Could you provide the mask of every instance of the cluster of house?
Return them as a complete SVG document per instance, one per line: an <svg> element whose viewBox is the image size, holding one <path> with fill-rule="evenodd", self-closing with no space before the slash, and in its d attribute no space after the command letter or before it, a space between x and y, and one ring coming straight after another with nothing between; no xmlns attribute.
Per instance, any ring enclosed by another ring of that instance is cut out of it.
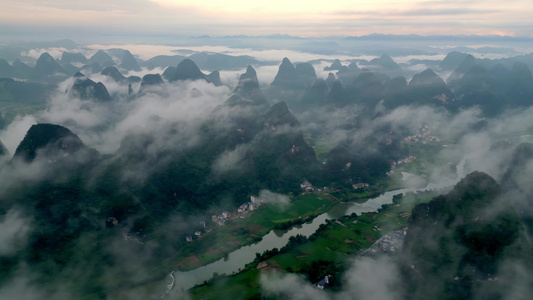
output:
<svg viewBox="0 0 533 300"><path fill-rule="evenodd" d="M194 238L198 239L199 238L202 236L202 232L199 230L194 232L194 237L193 239L193 235L187 235L186 237L186 241L188 242L192 242ZM204 221L200 221L200 225L204 230L207 234L208 230L206 228L206 222Z"/></svg>
<svg viewBox="0 0 533 300"><path fill-rule="evenodd" d="M318 188L314 187L313 185L306 180L302 184L301 182L300 187L304 192L305 193L311 193L316 191L319 192L323 192L321 191L328 192L339 192L340 190L341 189L329 188L328 187Z"/></svg>
<svg viewBox="0 0 533 300"><path fill-rule="evenodd" d="M259 208L263 203L262 199L261 199L256 196L250 196L250 202L244 203L237 208L236 212L232 212L224 211L219 215L212 215L212 221L218 225L221 226L225 225L225 221L239 217L243 218L248 212L253 211Z"/></svg>
<svg viewBox="0 0 533 300"><path fill-rule="evenodd" d="M314 284L315 287L322 290L327 289L325 288L329 287L329 279L333 276L329 275L326 275L323 279L318 282Z"/></svg>
<svg viewBox="0 0 533 300"><path fill-rule="evenodd" d="M397 251L402 248L403 242L407 233L407 228L391 232L388 233L382 237L377 241L368 249L363 252L360 256L365 256L380 253L392 253Z"/></svg>
<svg viewBox="0 0 533 300"><path fill-rule="evenodd" d="M301 189L305 191L306 192L313 192L315 188L314 188L310 182L306 180L305 182L304 180L304 182L300 184Z"/></svg>
<svg viewBox="0 0 533 300"><path fill-rule="evenodd" d="M431 134L431 130L429 129L428 125L423 125L419 132L414 135L408 136L403 139L404 141L409 142L420 142L424 144L430 143L433 142L441 142L441 141L438 137L430 135Z"/></svg>
<svg viewBox="0 0 533 300"><path fill-rule="evenodd" d="M389 177L390 176L394 175L395 171L397 165L402 164L408 164L413 162L416 158L414 155L410 155L405 158L401 159L397 161L390 161L390 170L386 173Z"/></svg>
<svg viewBox="0 0 533 300"><path fill-rule="evenodd" d="M367 183L357 183L352 185L354 189L359 189L367 187L369 187L369 184Z"/></svg>

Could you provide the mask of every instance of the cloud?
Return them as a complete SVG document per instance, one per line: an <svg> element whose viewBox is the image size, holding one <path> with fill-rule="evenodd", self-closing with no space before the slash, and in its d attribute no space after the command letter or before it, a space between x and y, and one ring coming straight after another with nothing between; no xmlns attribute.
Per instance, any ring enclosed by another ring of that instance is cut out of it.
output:
<svg viewBox="0 0 533 300"><path fill-rule="evenodd" d="M21 277L19 273L15 277L8 281L8 283L0 286L0 298L5 299L35 300L46 299L54 299L63 300L72 299L68 293L63 290L65 288L57 287L56 291L52 292L48 291L51 289L46 289L40 288L32 284L29 278L25 276Z"/></svg>
<svg viewBox="0 0 533 300"><path fill-rule="evenodd" d="M17 115L17 117L9 124L7 128L0 132L0 139L4 145L9 151L12 154L14 154L17 147L20 143L31 126L39 122L37 120L34 116L30 115L23 116Z"/></svg>
<svg viewBox="0 0 533 300"><path fill-rule="evenodd" d="M268 190L261 190L258 197L263 201L266 203L274 205L281 209L285 209L290 203L290 199L288 196L275 193Z"/></svg>
<svg viewBox="0 0 533 300"><path fill-rule="evenodd" d="M428 8L396 10L390 10L356 11L352 10L340 11L333 12L334 15L342 15L365 16L375 15L388 16L416 16L420 17L431 16L447 16L470 15L481 15L492 14L498 12L498 11L494 9L474 8L454 7L456 8Z"/></svg>
<svg viewBox="0 0 533 300"><path fill-rule="evenodd" d="M294 274L287 274L275 271L271 272L262 272L259 279L262 291L267 295L271 295L283 298L283 299L300 300L317 300L332 299L326 292L318 290L302 277Z"/></svg>
<svg viewBox="0 0 533 300"><path fill-rule="evenodd" d="M212 167L215 174L222 175L227 172L236 171L241 170L244 166L244 160L247 154L250 149L250 144L241 144L243 145L238 145L235 149L226 151L219 156L214 162Z"/></svg>
<svg viewBox="0 0 533 300"><path fill-rule="evenodd" d="M36 60L45 52L51 55L56 60L61 58L62 54L62 53L68 51L64 48L49 48L45 49L31 49L27 51L24 51L19 54L22 56L26 56Z"/></svg>
<svg viewBox="0 0 533 300"><path fill-rule="evenodd" d="M0 220L0 255L6 255L6 256L14 254L20 249L24 248L25 242L30 229L29 219L23 216L21 212L14 209L10 209Z"/></svg>
<svg viewBox="0 0 533 300"><path fill-rule="evenodd" d="M283 273L278 271L264 272L260 274L259 280L263 294L276 296L285 299L297 300L312 299L322 300L326 299L337 300L364 299L378 299L389 300L400 299L399 286L401 276L394 261L388 257L380 257L376 259L366 257L357 259L353 262L344 275L343 282L343 290L338 293L330 293L319 289L315 287L307 280L300 275L289 273Z"/></svg>
<svg viewBox="0 0 533 300"><path fill-rule="evenodd" d="M128 100L127 86L111 82L108 78L105 82L115 94L115 98L109 103L101 103L69 97L64 91L69 89L73 82L72 77L60 85L56 94L52 96L48 107L44 112L31 116L16 118L0 135L0 139L12 154L31 125L38 123L51 123L65 126L78 135L83 140L85 144L104 153L112 153L118 149L123 138L132 131L145 132L150 132L163 124L179 122L183 125L180 136L188 135L189 141L193 142L195 137L195 131L216 106L221 104L230 95L227 86L217 87L202 81L186 82L180 82L154 88L152 92L138 97L133 100ZM158 147L170 141L159 140ZM202 92L199 94L193 93L194 89ZM105 80L97 76L93 78Z"/></svg>
<svg viewBox="0 0 533 300"><path fill-rule="evenodd" d="M382 256L375 259L366 257L360 258L355 260L344 276L344 290L335 299L341 300L356 299L378 299L389 300L400 299L399 288L401 275L394 261L390 258L386 256Z"/></svg>

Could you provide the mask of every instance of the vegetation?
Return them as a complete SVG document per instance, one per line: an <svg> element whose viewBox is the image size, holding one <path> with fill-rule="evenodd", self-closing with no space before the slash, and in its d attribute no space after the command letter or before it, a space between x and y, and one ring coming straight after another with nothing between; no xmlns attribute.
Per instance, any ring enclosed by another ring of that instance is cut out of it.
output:
<svg viewBox="0 0 533 300"><path fill-rule="evenodd" d="M235 275L218 277L192 289L191 293L194 299L216 299L222 292L230 298L241 299L253 299L262 297L259 288L259 275L267 269L279 269L287 272L301 274L307 278L310 283L315 283L326 275L332 275L331 281L332 291L339 290L342 284L342 275L350 260L363 250L368 248L381 236L391 231L403 228L407 225L409 213L414 206L422 202L426 202L434 196L434 191L417 194L410 194L404 197L396 197L397 205L388 205L379 213L370 213L359 216L353 214L342 217L337 220L329 220L320 226L318 230L308 238L299 235L291 237L287 245L279 249L275 248L258 255L253 263L248 264L244 270ZM258 264L265 261L268 267L264 270L258 270Z"/></svg>
<svg viewBox="0 0 533 300"><path fill-rule="evenodd" d="M189 243L185 242L185 235L169 261L178 262L177 268L181 270L189 270L222 258L225 254L243 246L258 241L264 235L273 229L289 229L290 227L310 221L319 214L326 212L339 202L339 201L324 194L306 194L292 198L290 204L286 207L282 208L272 204L266 204L256 211L250 212L243 218L238 217L232 220L227 221L224 226L219 226L210 221L208 223L211 230L206 233L199 239ZM185 259L194 255L198 260L190 260Z"/></svg>

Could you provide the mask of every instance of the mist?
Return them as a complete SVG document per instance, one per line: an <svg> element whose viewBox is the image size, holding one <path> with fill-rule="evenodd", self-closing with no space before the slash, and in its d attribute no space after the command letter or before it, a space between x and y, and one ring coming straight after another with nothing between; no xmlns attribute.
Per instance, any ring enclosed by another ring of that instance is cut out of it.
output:
<svg viewBox="0 0 533 300"><path fill-rule="evenodd" d="M292 182L315 179L335 158L333 150L348 149L350 164L343 163L344 170L375 161L388 165L413 154L397 145L405 141L431 150L431 159L417 170L398 179L403 187L420 187L430 184L453 185L459 181L457 166L463 162L465 174L475 171L484 172L500 183L504 180L517 145L532 140L530 135L532 108L507 108L496 116L487 116L480 105L471 105L454 110L431 103L391 106L386 99L379 99L375 105L368 105L358 100L341 107L325 102L314 105L296 105L305 90L281 91L278 97L268 98L268 105L231 106L227 103L246 68L220 71L222 86L217 86L202 80L169 81L140 90L140 83L132 83L133 93L129 94L128 81L118 82L99 73L86 73L88 78L105 86L113 100L106 102L73 96L70 92L76 80L72 77L58 83L45 109L31 114L17 116L0 133L0 139L13 156L32 125L46 123L61 125L71 130L88 148L98 151L94 156L83 157L87 152L65 156L64 160L43 155L54 148L41 150L34 161L28 163L8 158L0 166L0 182L3 214L0 220L0 255L19 261L36 254L26 247L42 229L36 224L50 217L63 223L53 230L73 229L72 237L60 241L66 249L83 249L65 258L43 259L42 274L60 269L50 288L57 291L44 290L38 283L41 279L22 263L10 267L14 276L1 282L0 297L27 299L56 298L65 299L90 286L67 282L69 278L93 277L101 288L94 293L101 295L117 286L149 285L153 292L145 294L118 289L113 296L131 299L144 299L164 294L164 284L153 283L155 277L164 279L175 266L162 270L154 270L154 261L169 260L186 246L185 237L200 229L199 223L256 195L266 203L284 211L290 203L288 192L300 192L298 184L287 188L272 181ZM410 253L404 253L405 257L352 258L344 275L342 290L336 293L318 290L303 277L281 271L261 274L259 284L264 295L292 299L399 299L405 296L401 286L402 262L409 258ZM215 46L90 45L70 52L79 52L88 57L98 49L132 48L137 60L146 60L160 54L173 55L185 50L222 52L231 55L249 55L265 64L254 66L260 88L268 97L281 60L287 56L294 64L311 61L318 79L326 79L331 71L324 70L337 58L345 66L353 62L362 66L378 55L352 52L319 54L288 49L246 48ZM530 292L530 271L512 257L500 265L498 287L513 286L504 298L515 299ZM314 148L307 161L303 159L297 164L313 166L306 176L294 175L290 165L279 167L279 175L260 182L255 159L265 153L275 158L264 164L270 167L282 156L301 158L305 147ZM515 176L518 189L508 195L523 212L523 218L533 216L528 196L532 194L527 179L533 177L533 163L527 162ZM51 201L25 210L13 205L18 201L33 201L48 192L47 184L64 189L78 201L72 208L69 203ZM429 67L423 63L411 63L412 59L441 60L445 55L438 53L392 57L400 64L407 81ZM288 113L282 111L275 126L264 121L270 108L280 100L288 103ZM58 60L65 48L30 49L20 54L33 61L46 51ZM144 67L139 71L122 71L122 75L143 77L148 74L163 74L164 68L148 69ZM504 209L506 196L483 213L489 216L496 215ZM281 141L279 152L268 152L274 141ZM184 291L173 291L169 294L177 298L188 297ZM406 139L424 133L430 140ZM452 71L436 70L443 80ZM391 79L377 71L382 84ZM203 178L199 184L187 180L196 176ZM360 176L348 183L365 182ZM193 193L186 189L194 185Z"/></svg>

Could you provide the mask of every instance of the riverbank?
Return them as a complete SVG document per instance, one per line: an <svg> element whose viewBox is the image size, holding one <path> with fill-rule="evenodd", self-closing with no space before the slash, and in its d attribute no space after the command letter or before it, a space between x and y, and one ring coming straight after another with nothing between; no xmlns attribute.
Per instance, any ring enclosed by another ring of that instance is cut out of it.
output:
<svg viewBox="0 0 533 300"><path fill-rule="evenodd" d="M195 269L223 258L233 251L240 248L260 241L263 237L274 229L284 227L288 229L294 226L284 226L284 224L296 224L301 223L298 221L311 219L330 210L334 206L341 202L341 201L324 192L319 192L315 193L307 193L296 197L292 197L290 202L285 207L268 203L257 210L249 213L242 218L238 217L227 221L224 226L219 226L213 223L209 232L204 234L200 239L190 242L178 252L167 260L173 264L178 271L186 271Z"/></svg>
<svg viewBox="0 0 533 300"><path fill-rule="evenodd" d="M387 205L379 212L371 212L362 214L356 217L352 214L337 218L336 221L328 220L303 242L294 245L285 250L270 250L251 263L247 264L244 270L234 275L225 276L220 273L202 285L192 288L190 292L193 299L216 299L222 292L230 298L245 299L260 297L259 277L260 273L273 269L287 272L303 274L312 281L316 274L311 274L309 267L323 265L325 270L337 270L337 277L332 281L338 283L342 281L339 277L349 261L363 251L369 248L380 238L389 232L405 228L410 212L416 204L429 201L435 194L435 192L425 192L417 194L410 194L398 200L396 204ZM318 274L318 277L323 276L328 274ZM272 251L276 252L280 251L272 256Z"/></svg>

